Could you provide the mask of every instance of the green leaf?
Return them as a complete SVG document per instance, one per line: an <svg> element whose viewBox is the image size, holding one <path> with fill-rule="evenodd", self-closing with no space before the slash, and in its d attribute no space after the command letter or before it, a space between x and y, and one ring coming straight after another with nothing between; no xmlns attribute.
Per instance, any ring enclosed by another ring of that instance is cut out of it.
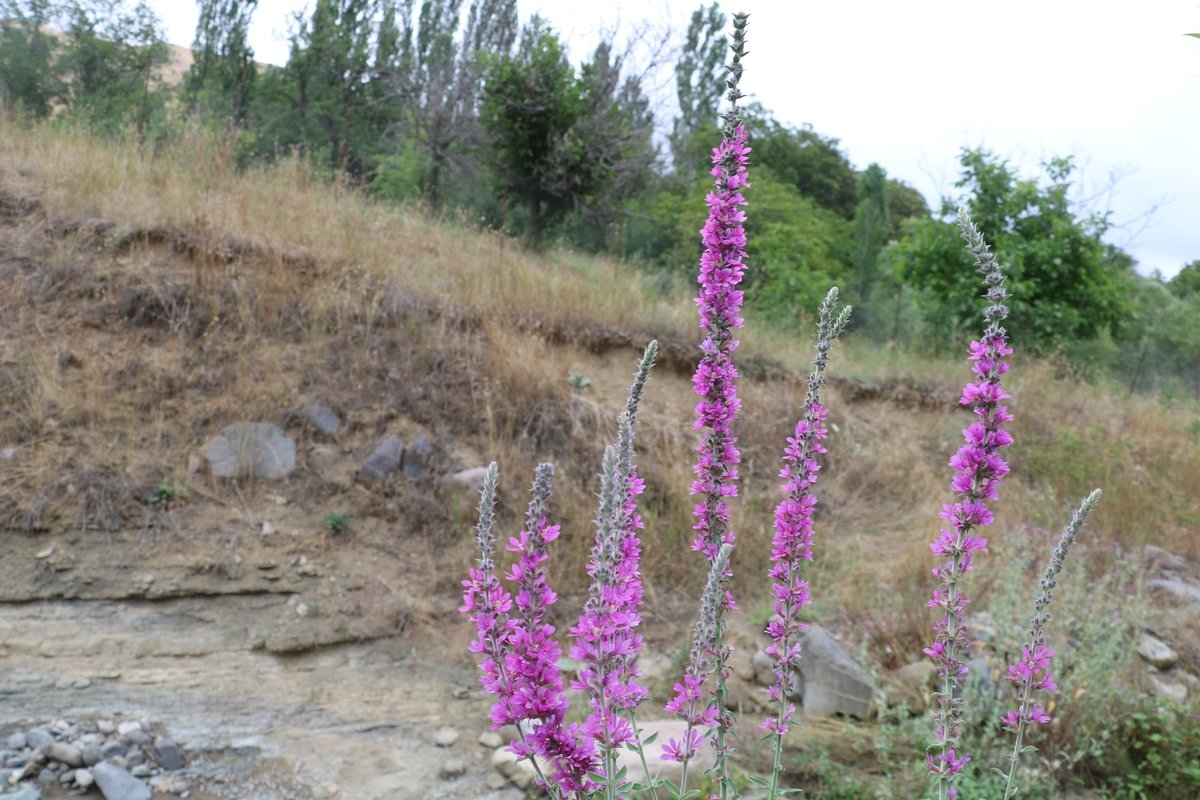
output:
<svg viewBox="0 0 1200 800"><path fill-rule="evenodd" d="M642 743L643 746L653 744L657 739L659 735L659 732L655 732L643 740Z"/></svg>
<svg viewBox="0 0 1200 800"><path fill-rule="evenodd" d="M1200 33L1189 33L1184 35L1196 38L1200 39Z"/></svg>
<svg viewBox="0 0 1200 800"><path fill-rule="evenodd" d="M764 779L760 777L748 774L747 779L749 783L757 788L766 789L770 789L770 783Z"/></svg>

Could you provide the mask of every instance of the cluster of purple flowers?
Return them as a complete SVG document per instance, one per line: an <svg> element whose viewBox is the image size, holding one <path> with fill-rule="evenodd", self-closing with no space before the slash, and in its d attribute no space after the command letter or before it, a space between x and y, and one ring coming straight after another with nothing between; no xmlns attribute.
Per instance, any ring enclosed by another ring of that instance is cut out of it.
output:
<svg viewBox="0 0 1200 800"><path fill-rule="evenodd" d="M480 680L485 692L497 696L491 712L492 726L515 725L520 736L509 747L519 758L537 756L553 770L548 777L539 770L538 785L574 792L592 790L595 784L586 776L596 768L595 748L590 740L580 735L580 726L564 722L569 708L558 664L561 651L554 637L555 627L545 621L546 610L557 601L546 576L547 545L558 537L559 526L549 524L545 513L554 468L549 464L538 465L524 531L509 540L507 549L518 557L506 579L516 586L515 596L504 590L494 574L494 536L492 532L497 476L496 464L489 466L480 507L480 523L477 529L477 540L482 554L479 567L470 571L460 612L470 614L478 635L470 650L483 655Z"/></svg>
<svg viewBox="0 0 1200 800"><path fill-rule="evenodd" d="M547 546L560 535L545 513L553 467L539 465L524 529L507 544L516 559L507 577L511 594L495 575L493 522L497 480L496 464L490 466L482 492L476 538L482 557L465 582L463 608L477 628L471 651L480 655L483 691L497 697L490 713L493 726L515 725L519 734L509 750L533 762L540 785L558 798L588 794L602 787L610 800L638 787L617 784L617 752L625 745L643 755L634 712L646 695L638 666L643 589L640 574L642 520L636 503L645 486L634 465L633 431L639 401L658 346L652 342L641 362L619 423L617 442L604 451L595 541L587 569L592 584L581 617L572 628L570 655L582 664L570 688L585 693L590 713L582 724L567 723L568 703L559 666L561 652L546 612L557 601L546 576ZM697 302L704 337L692 387L699 397L694 428L702 432L690 492L700 498L694 509L694 550L703 553L709 566L688 663L665 709L686 721L683 735L662 744L663 759L684 763L676 797L687 797L687 765L710 735L717 762L709 774L722 800L734 792L727 761L733 717L726 706L730 651L725 642L724 612L736 607L729 586L735 535L730 526L729 498L736 496L740 455L732 426L739 414L734 330L742 326L742 282L746 267L745 200L750 149L737 107L747 16L735 15L728 97L731 102L721 145L712 151L714 190L708 194ZM995 522L990 506L1009 469L1000 452L1014 441L1004 426L1012 420L1001 383L1012 351L1001 323L1007 314L1005 278L981 233L963 209L958 223L987 288L986 330L968 352L975 378L963 388L960 403L973 408L976 419L962 431L965 442L950 460L955 502L944 505L940 517L947 523L930 546L939 561L933 572L939 583L927 605L942 612L925 653L933 659L943 683L927 765L940 800L955 798L954 781L972 759L960 746L962 707L958 684L965 675L969 641L964 618L968 602L960 584L988 543L977 531ZM770 573L775 613L766 628L776 681L767 690L773 709L761 725L774 740L775 760L771 781L750 780L778 797L783 741L796 712L788 697L800 662L801 611L811 602L805 564L813 559L815 486L829 431L820 393L832 344L847 325L850 308L837 309L838 291L834 288L819 308L817 347L803 412L783 452L783 499L775 510ZM1028 641L1008 677L1022 688L1020 705L1000 719L1016 736L1004 797L1012 798L1025 725L1049 723L1047 710L1030 699L1034 690L1056 691L1043 634L1053 589L1070 545L1100 496L1098 490L1083 502L1063 534L1041 585Z"/></svg>
<svg viewBox="0 0 1200 800"><path fill-rule="evenodd" d="M781 769L782 741L795 710L788 697L801 657L799 636L807 626L800 619L800 611L811 602L803 563L812 560L813 516L817 501L811 490L821 469L816 456L827 452L822 442L829 434L825 422L829 412L819 401L832 343L846 327L851 309L845 307L834 317L838 296L837 288L830 290L820 308L817 330L817 353L810 376L804 414L798 421L784 451L784 466L779 475L785 482L781 488L785 496L775 510L770 576L773 582L774 618L767 625L766 632L772 640L765 651L772 660L776 681L768 689L768 697L778 711L763 720L762 729L775 736L776 762L772 778L774 784Z"/></svg>
<svg viewBox="0 0 1200 800"><path fill-rule="evenodd" d="M939 583L929 604L944 613L934 626L935 641L923 651L933 659L943 680L935 726L935 744L942 752L928 755L928 766L942 799L955 796L951 782L971 758L955 750L961 733L961 699L955 688L966 673L965 663L969 642L963 618L968 601L958 583L973 567L973 554L986 551L987 539L971 534L995 521L986 501L997 498L997 488L1009 470L998 450L1011 444L1013 439L1003 425L1013 419L1003 401L1008 398L999 381L1009 368L1004 358L1012 354L1001 322L1007 315L1004 275L980 232L963 209L959 217L960 230L984 277L989 305L984 317L988 325L981 340L971 342L969 355L976 378L963 389L960 404L972 406L977 419L963 431L965 443L949 462L955 473L950 486L962 499L944 506L940 515L950 527L942 530L930 547L934 554L944 559L933 571Z"/></svg>
<svg viewBox="0 0 1200 800"><path fill-rule="evenodd" d="M740 189L747 185L748 148L745 127L738 125L713 153L716 189L708 194L709 217L701 233L705 249L700 260L698 304L700 323L706 334L701 347L703 355L693 377L694 392L702 398L696 408L695 429L709 431L696 447L698 454L691 491L703 499L695 508L695 550L703 552L710 564L715 558L722 544L734 545L736 538L730 528L727 498L736 496L740 455L732 426L741 408L737 392L738 371L731 355L739 344L731 331L744 323L740 315L743 293L739 288L745 269L745 198Z"/></svg>

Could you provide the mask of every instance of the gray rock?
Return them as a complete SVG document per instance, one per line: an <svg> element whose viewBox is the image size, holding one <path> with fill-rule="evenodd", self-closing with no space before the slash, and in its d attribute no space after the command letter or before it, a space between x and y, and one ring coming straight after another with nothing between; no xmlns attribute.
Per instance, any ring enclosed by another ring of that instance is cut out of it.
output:
<svg viewBox="0 0 1200 800"><path fill-rule="evenodd" d="M461 759L452 759L445 762L439 770L440 777L448 780L460 777L466 773L467 769L467 764Z"/></svg>
<svg viewBox="0 0 1200 800"><path fill-rule="evenodd" d="M48 758L61 762L72 767L79 767L83 766L82 754L78 748L62 742L56 742L44 748L44 751Z"/></svg>
<svg viewBox="0 0 1200 800"><path fill-rule="evenodd" d="M1156 675L1151 675L1150 680L1155 696L1167 700L1182 704L1186 702L1189 694L1189 689L1186 684L1178 683Z"/></svg>
<svg viewBox="0 0 1200 800"><path fill-rule="evenodd" d="M18 732L9 736L6 740L6 746L8 750L18 751L24 749L26 746L26 739L23 733Z"/></svg>
<svg viewBox="0 0 1200 800"><path fill-rule="evenodd" d="M966 663L967 675L963 685L972 689L980 698L994 698L997 694L997 685L990 666L987 661L979 657L974 657Z"/></svg>
<svg viewBox="0 0 1200 800"><path fill-rule="evenodd" d="M1137 647L1137 653L1143 660L1160 669L1168 669L1176 664L1179 659L1178 653L1165 642L1150 633L1144 632Z"/></svg>
<svg viewBox="0 0 1200 800"><path fill-rule="evenodd" d="M1151 588L1161 590L1180 600L1200 603L1200 586L1178 579L1164 579L1153 579L1146 584Z"/></svg>
<svg viewBox="0 0 1200 800"><path fill-rule="evenodd" d="M37 779L38 782L47 784L55 782L57 779L57 774L51 768L44 768L39 772Z"/></svg>
<svg viewBox="0 0 1200 800"><path fill-rule="evenodd" d="M438 481L441 485L450 489L461 491L466 495L477 499L481 491L487 471L487 467L473 467L443 477Z"/></svg>
<svg viewBox="0 0 1200 800"><path fill-rule="evenodd" d="M764 650L758 650L754 655L752 659L754 670L755 682L761 686L769 686L774 684L776 679L773 669L774 661Z"/></svg>
<svg viewBox="0 0 1200 800"><path fill-rule="evenodd" d="M114 739L112 739L101 745L100 750L102 756L101 760L108 759L118 756L124 756L127 751L124 744ZM86 752L85 754L85 763L86 761Z"/></svg>
<svg viewBox="0 0 1200 800"><path fill-rule="evenodd" d="M25 784L13 793L3 795L3 800L41 800L42 796L40 791L34 784Z"/></svg>
<svg viewBox="0 0 1200 800"><path fill-rule="evenodd" d="M133 777L139 778L143 778L151 776L152 770L150 766L143 763L131 768L130 772Z"/></svg>
<svg viewBox="0 0 1200 800"><path fill-rule="evenodd" d="M459 733L455 730L451 728L442 728L434 733L434 744L440 747L449 747L455 744L459 738Z"/></svg>
<svg viewBox="0 0 1200 800"><path fill-rule="evenodd" d="M27 744L26 746L35 749L45 747L55 742L54 736L47 730L41 728L37 728L26 732L25 736Z"/></svg>
<svg viewBox="0 0 1200 800"><path fill-rule="evenodd" d="M321 403L309 403L303 410L304 415L308 422L316 429L327 436L333 437L337 435L341 423L340 419L334 410L328 406Z"/></svg>
<svg viewBox="0 0 1200 800"><path fill-rule="evenodd" d="M91 775L96 778L96 786L100 787L100 791L104 796L104 800L150 800L150 787L115 764L111 762L100 762L91 769Z"/></svg>
<svg viewBox="0 0 1200 800"><path fill-rule="evenodd" d="M842 714L864 719L869 715L873 689L873 679L845 652L837 642L818 626L813 626L803 636L801 644L802 658L800 664L804 713L810 716L827 716Z"/></svg>
<svg viewBox="0 0 1200 800"><path fill-rule="evenodd" d="M98 731L103 734L112 734L116 729L114 723L110 720L101 719L96 721L96 726Z"/></svg>
<svg viewBox="0 0 1200 800"><path fill-rule="evenodd" d="M372 482L384 481L400 469L404 448L403 443L399 436L393 434L385 438L375 449L362 465L359 472L360 476Z"/></svg>
<svg viewBox="0 0 1200 800"><path fill-rule="evenodd" d="M481 746L493 749L500 747L504 744L504 740L498 732L491 730L482 732L478 740Z"/></svg>
<svg viewBox="0 0 1200 800"><path fill-rule="evenodd" d="M935 688L937 679L936 668L930 660L921 660L907 665L891 673L884 681L884 696L889 708L904 704L911 709L919 711L928 708L932 699L932 692Z"/></svg>
<svg viewBox="0 0 1200 800"><path fill-rule="evenodd" d="M131 731L125 738L127 743L132 745L139 746L150 744L151 738L148 734L141 730L137 730L135 731Z"/></svg>
<svg viewBox="0 0 1200 800"><path fill-rule="evenodd" d="M184 760L181 750L175 741L166 737L157 737L154 742L154 749L155 759L160 767L166 770L174 770L181 769L184 765Z"/></svg>
<svg viewBox="0 0 1200 800"><path fill-rule="evenodd" d="M431 462L434 454L434 449L432 444L426 436L419 436L412 445L403 452L403 469L406 476L413 479L424 477L430 473Z"/></svg>
<svg viewBox="0 0 1200 800"><path fill-rule="evenodd" d="M220 436L210 441L204 450L212 473L216 477L238 478L249 477L268 479L284 477L294 469L296 455L295 444L277 425L266 423L249 423L243 422L230 425L223 429Z"/></svg>
<svg viewBox="0 0 1200 800"><path fill-rule="evenodd" d="M125 759L127 767L132 768L145 762L145 755L141 750L135 749L128 753ZM139 733L140 734L133 734L140 737L144 737L147 735Z"/></svg>
<svg viewBox="0 0 1200 800"><path fill-rule="evenodd" d="M1163 570L1184 570L1188 564L1183 558L1160 547L1148 544L1143 547L1142 553L1143 559L1151 566Z"/></svg>
<svg viewBox="0 0 1200 800"><path fill-rule="evenodd" d="M117 726L117 731L120 735L125 736L134 731L142 732L142 726L140 722L135 720L123 722Z"/></svg>
<svg viewBox="0 0 1200 800"><path fill-rule="evenodd" d="M0 449L0 461L10 461L15 457L16 449L10 446Z"/></svg>
<svg viewBox="0 0 1200 800"><path fill-rule="evenodd" d="M86 788L91 786L95 780L94 776L91 771L84 769L77 769L74 774L75 783L82 788Z"/></svg>

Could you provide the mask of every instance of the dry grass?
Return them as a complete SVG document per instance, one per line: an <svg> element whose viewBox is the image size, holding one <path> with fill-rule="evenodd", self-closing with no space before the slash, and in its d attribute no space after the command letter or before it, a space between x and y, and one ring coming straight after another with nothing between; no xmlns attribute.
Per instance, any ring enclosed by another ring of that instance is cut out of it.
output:
<svg viewBox="0 0 1200 800"><path fill-rule="evenodd" d="M557 497L566 533L554 574L569 593L581 591L599 452L610 436L642 343L657 336L686 351L696 331L690 298L660 296L630 267L571 253L529 254L507 239L372 201L347 188L319 180L299 160L239 172L230 144L197 135L154 155L52 126L28 130L0 121L0 194L11 199L0 232L1 311L6 321L0 357L0 446L15 446L24 454L4 468L0 514L9 525L31 528L102 527L136 522L147 486L180 475L203 442L232 419L266 419L298 429L293 413L311 398L332 404L348 423L340 457L357 460L380 435L397 430L428 431L445 444L446 468L500 461L508 519L520 515L533 463L550 458L559 464ZM834 354L833 375L855 379L832 386L827 397L835 426L822 484L814 581L819 613L834 623L871 629L873 646L900 661L927 624L928 550L966 414L952 401L968 372L959 355L933 360L849 340ZM1195 407L1175 407L1057 378L1054 364L1017 362L1010 383L1016 415L1012 478L1003 492L993 552L1004 555L1004 530L1023 525L1058 528L1066 507L1096 485L1107 494L1088 536L1133 547L1152 542L1194 559L1200 558L1195 487L1200 487ZM640 468L648 483L646 561L652 599L667 606L691 602L701 575L690 553L691 384L679 357L653 376L640 426ZM743 353L782 365L745 382L741 435L747 480L734 522L742 537L737 566L745 597L760 601L769 539L779 450L800 408L808 343L750 322ZM294 491L317 510L353 503L360 513L396 517L386 503L326 476L306 442ZM442 507L417 514L443 543L429 552L447 572L463 569L470 545L443 535L469 526L468 509ZM568 371L585 373L593 385L581 393L566 382Z"/></svg>

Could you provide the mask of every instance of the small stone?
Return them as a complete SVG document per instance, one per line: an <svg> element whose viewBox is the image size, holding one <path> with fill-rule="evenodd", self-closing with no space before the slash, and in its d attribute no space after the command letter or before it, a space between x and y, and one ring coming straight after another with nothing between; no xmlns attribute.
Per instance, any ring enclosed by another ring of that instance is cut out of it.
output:
<svg viewBox="0 0 1200 800"><path fill-rule="evenodd" d="M151 794L149 787L126 771L111 762L106 761L96 765L92 771L95 780L106 800L150 800Z"/></svg>
<svg viewBox="0 0 1200 800"><path fill-rule="evenodd" d="M487 467L479 466L459 471L443 477L439 482L442 486L462 491L465 496L477 498L482 488L487 471Z"/></svg>
<svg viewBox="0 0 1200 800"><path fill-rule="evenodd" d="M48 731L44 729L38 728L26 732L27 747L36 749L48 746L55 741L54 736Z"/></svg>
<svg viewBox="0 0 1200 800"><path fill-rule="evenodd" d="M65 734L71 731L72 725L64 719L60 719L55 721L52 725L53 730L61 734Z"/></svg>
<svg viewBox="0 0 1200 800"><path fill-rule="evenodd" d="M311 613L311 607L306 603L301 602L296 605L295 610L298 617L305 618L309 617Z"/></svg>
<svg viewBox="0 0 1200 800"><path fill-rule="evenodd" d="M340 427L340 420L337 414L329 406L319 403L311 403L304 407L304 414L309 423L320 432L331 437L336 436Z"/></svg>
<svg viewBox="0 0 1200 800"><path fill-rule="evenodd" d="M0 450L0 461L10 461L15 457L16 449L10 446L11 447L6 447Z"/></svg>
<svg viewBox="0 0 1200 800"><path fill-rule="evenodd" d="M283 477L291 473L295 466L296 455L295 444L278 426L268 423L241 422L226 426L218 436L206 445L205 454L214 477L236 478L247 477L270 479Z"/></svg>
<svg viewBox="0 0 1200 800"><path fill-rule="evenodd" d="M419 436L410 448L404 451L403 458L403 469L407 477L414 479L423 477L429 474L434 451L432 444L426 436Z"/></svg>
<svg viewBox="0 0 1200 800"><path fill-rule="evenodd" d="M41 800L42 796L40 791L34 784L25 784L14 793L6 794L3 795L3 800Z"/></svg>
<svg viewBox="0 0 1200 800"><path fill-rule="evenodd" d="M440 769L439 774L443 779L450 780L460 777L466 773L467 769L466 763L460 759L452 759L445 762Z"/></svg>
<svg viewBox="0 0 1200 800"><path fill-rule="evenodd" d="M43 768L38 775L37 780L40 783L52 783L57 780L57 774L51 768Z"/></svg>
<svg viewBox="0 0 1200 800"><path fill-rule="evenodd" d="M1146 586L1164 591L1179 600L1200 603L1200 586L1179 579L1156 579L1148 582Z"/></svg>
<svg viewBox="0 0 1200 800"><path fill-rule="evenodd" d="M83 763L81 751L77 748L62 742L56 742L45 748L45 752L48 758L65 764L72 767L82 767Z"/></svg>
<svg viewBox="0 0 1200 800"><path fill-rule="evenodd" d="M434 744L439 747L449 747L455 744L459 738L459 733L455 730L451 728L442 728L434 733Z"/></svg>
<svg viewBox="0 0 1200 800"><path fill-rule="evenodd" d="M145 754L140 750L135 749L128 753L125 758L126 764L127 767L132 768L145 762Z"/></svg>
<svg viewBox="0 0 1200 800"><path fill-rule="evenodd" d="M148 777L152 774L152 770L148 765L143 763L133 767L130 771L131 775L136 778L141 778Z"/></svg>
<svg viewBox="0 0 1200 800"><path fill-rule="evenodd" d="M125 745L119 741L112 739L101 745L100 749L102 760L125 755L127 751Z"/></svg>
<svg viewBox="0 0 1200 800"><path fill-rule="evenodd" d="M184 766L184 759L180 749L174 740L166 737L157 737L154 742L155 759L162 768L169 771L180 769Z"/></svg>
<svg viewBox="0 0 1200 800"><path fill-rule="evenodd" d="M502 738L498 732L491 730L482 732L478 739L479 745L492 749L501 747L504 743Z"/></svg>
<svg viewBox="0 0 1200 800"><path fill-rule="evenodd" d="M262 534L267 536L275 534L278 531L275 525L268 521L264 521L261 528Z"/></svg>
<svg viewBox="0 0 1200 800"><path fill-rule="evenodd" d="M1165 642L1151 634L1144 632L1137 647L1137 652L1142 659L1159 669L1168 669L1176 664L1179 659L1178 653Z"/></svg>
<svg viewBox="0 0 1200 800"><path fill-rule="evenodd" d="M403 443L398 435L390 435L379 444L363 464L358 472L360 476L370 482L379 482L384 481L400 469L403 452Z"/></svg>
<svg viewBox="0 0 1200 800"><path fill-rule="evenodd" d="M126 735L126 739L127 743L137 746L145 745L150 743L151 739L149 735L141 730L133 731Z"/></svg>
<svg viewBox="0 0 1200 800"><path fill-rule="evenodd" d="M116 729L114 723L110 720L102 720L104 719L96 721L97 730L101 733L107 735L114 733Z"/></svg>
<svg viewBox="0 0 1200 800"><path fill-rule="evenodd" d="M77 769L74 774L75 783L82 788L86 788L92 785L95 779L92 773L86 769Z"/></svg>
<svg viewBox="0 0 1200 800"><path fill-rule="evenodd" d="M26 746L26 739L23 733L18 732L9 736L6 740L6 746L8 750L18 751L24 749Z"/></svg>
<svg viewBox="0 0 1200 800"><path fill-rule="evenodd" d="M125 736L135 731L142 731L141 723L137 721L127 721L119 724L117 728L117 732L122 735Z"/></svg>
<svg viewBox="0 0 1200 800"><path fill-rule="evenodd" d="M1189 694L1189 689L1187 685L1170 681L1156 675L1151 675L1150 679L1154 692L1157 697L1177 703L1182 704L1186 702Z"/></svg>
<svg viewBox="0 0 1200 800"><path fill-rule="evenodd" d="M48 547L36 553L35 557L40 560L48 559L54 553L55 549L55 545L52 544Z"/></svg>

